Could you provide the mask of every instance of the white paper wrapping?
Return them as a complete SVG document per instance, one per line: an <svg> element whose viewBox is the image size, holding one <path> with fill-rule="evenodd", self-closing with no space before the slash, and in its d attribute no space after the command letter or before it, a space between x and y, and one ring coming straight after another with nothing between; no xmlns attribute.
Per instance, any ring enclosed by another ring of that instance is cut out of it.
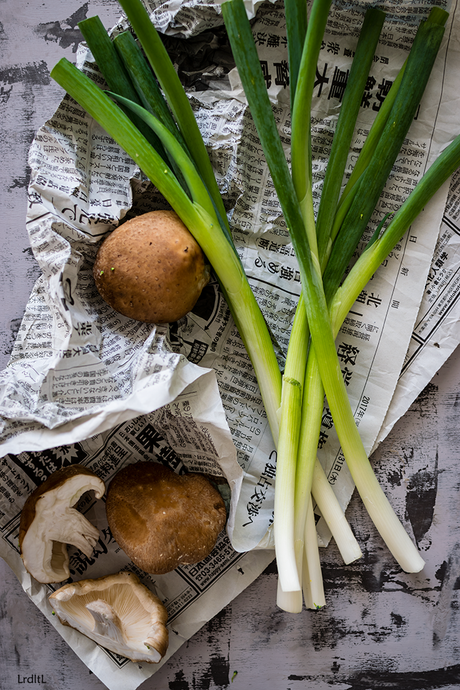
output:
<svg viewBox="0 0 460 690"><path fill-rule="evenodd" d="M8 367L0 374L0 504L1 556L13 567L28 594L109 690L133 690L157 668L131 663L104 651L79 634L56 623L47 600L51 587L39 585L25 573L18 553L17 538L21 508L30 492L57 468L77 461L93 469L108 483L118 469L138 459L163 461L178 471L185 468L212 475L225 496L229 510L228 533L221 536L215 550L204 562L158 578L136 572L166 603L170 616L170 655L257 576L273 558L271 535L276 455L253 370L216 281L210 282L194 310L178 323L163 328L134 322L116 313L103 302L94 287L92 265L99 244L124 218L166 205L132 161L80 107L66 96L54 116L37 132L30 151L31 176L27 222L31 245L43 273L31 295ZM359 297L336 339L359 429L369 451L380 442L458 344L456 283L458 270L458 178L439 192ZM223 37L220 3L190 2L150 3L154 23L171 40L190 41L196 54L211 44L205 66L194 72L176 43L173 58L180 66L227 208L234 238L257 299L268 322L282 369L300 285L297 262L238 77ZM439 152L456 135L456 103L458 91L458 17L456 0L433 76L372 222L398 207ZM312 119L315 200L319 199L321 183L365 2L345 3L336 0L319 60ZM404 60L418 21L427 14L430 2L384 2L388 14L362 106L350 159L351 163L388 88ZM289 158L290 129L286 39L282 3L246 3L279 129ZM104 503L86 495L79 508L100 530L100 539L91 560L71 549L71 572L74 579L99 576L125 568L136 570L111 537L105 518ZM318 455L344 508L353 488L325 407ZM91 57L82 44L78 56L78 66L91 70ZM322 520L317 524L322 545L330 539Z"/></svg>

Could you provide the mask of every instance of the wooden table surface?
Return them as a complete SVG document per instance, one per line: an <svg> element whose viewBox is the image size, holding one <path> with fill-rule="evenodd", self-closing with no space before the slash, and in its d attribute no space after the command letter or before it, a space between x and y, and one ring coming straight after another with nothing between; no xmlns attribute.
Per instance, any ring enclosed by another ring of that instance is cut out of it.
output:
<svg viewBox="0 0 460 690"><path fill-rule="evenodd" d="M358 499L353 498L347 514L364 552L363 560L343 567L334 544L321 551L327 602L327 606L320 612L305 611L297 615L284 613L276 607L276 569L272 565L255 582L203 628L152 678L142 685L143 690L211 690L230 687L243 690L327 690L391 690L452 690L460 688L460 622L459 618L460 560L460 509L457 491L460 483L460 355L456 351L374 455L373 462L400 516L411 526L428 565L420 575L405 575L396 567L370 523ZM5 367L28 298L39 272L29 247L25 223L28 175L27 152L35 132L53 113L63 94L49 78L49 70L62 55L74 61L76 47L81 39L76 22L98 13L106 27L114 26L120 13L116 0L47 0L37 3L20 0L4 0L0 5L0 190L2 214L0 228L2 241L0 283L0 367ZM9 567L0 560L0 690L37 686L51 690L102 690L105 685L88 670L26 596ZM416 456L427 460L415 477L410 475L410 458Z"/></svg>

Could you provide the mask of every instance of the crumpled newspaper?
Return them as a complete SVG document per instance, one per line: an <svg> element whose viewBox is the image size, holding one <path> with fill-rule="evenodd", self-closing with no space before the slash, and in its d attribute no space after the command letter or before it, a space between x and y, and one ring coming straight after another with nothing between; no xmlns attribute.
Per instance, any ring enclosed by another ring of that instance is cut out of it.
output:
<svg viewBox="0 0 460 690"><path fill-rule="evenodd" d="M92 266L98 245L117 224L143 211L166 207L163 199L116 143L67 96L54 115L37 133L30 151L31 176L27 222L31 244L43 274L33 290L7 370L0 375L0 448L5 492L10 481L17 489L0 497L0 525L11 546L1 553L22 580L24 588L51 619L45 591L24 574L14 541L21 508L29 492L49 474L51 467L74 462L93 464L108 482L116 470L136 457L159 458L175 467L205 472L217 480L229 507L229 534L210 561L186 576L203 585L203 597L194 609L188 604L189 588L179 595L172 578L155 579L155 585L174 616L175 649L264 569L274 552L253 550L271 530L276 456L252 367L216 281L212 281L191 313L174 325L158 327L134 322L116 313L101 301L92 281ZM287 231L223 31L219 3L171 1L148 4L186 86L215 169L237 245L255 293L268 322L282 369L300 285L297 267ZM314 112L315 190L321 190L321 176L340 102L340 91L332 89L350 61L357 23L363 3L336 2L325 40ZM253 26L275 112L289 156L289 85L285 70L286 44L281 2L247 3L248 14L255 19ZM388 3L388 10L394 10L375 65L375 79L367 97L372 108L406 54L395 37L398 25L426 10L430 3ZM135 688L153 669L136 670L88 646L72 631L64 631L71 645L110 688ZM87 509L104 536L93 564L72 554L75 578L110 567L131 567L111 545L102 508L89 502ZM376 334L389 320L379 315L379 325L368 328L384 297L375 289L366 296L367 315L348 323L346 335L365 343L361 333ZM391 345L391 361L402 363L425 284L421 270L407 311L399 312L407 331L399 341L397 358ZM369 384L386 390L386 403L369 425L367 443L371 448L397 384L398 372L382 369ZM448 189L424 217L428 240L424 240L423 271L428 272ZM415 129L412 158L421 153L424 167L428 164L422 142L433 139L439 149L449 137L432 136L433 124L421 118L421 129ZM84 44L77 54L78 65L98 77ZM435 83L429 97L439 102L443 83ZM354 488L347 481L342 499L345 506ZM363 130L373 113L363 108ZM226 574L218 587L211 578L222 572ZM336 465L337 448L325 464ZM344 341L349 356L357 346ZM357 386L358 403L366 394ZM239 575L243 558L245 577ZM395 334L401 321L390 327Z"/></svg>

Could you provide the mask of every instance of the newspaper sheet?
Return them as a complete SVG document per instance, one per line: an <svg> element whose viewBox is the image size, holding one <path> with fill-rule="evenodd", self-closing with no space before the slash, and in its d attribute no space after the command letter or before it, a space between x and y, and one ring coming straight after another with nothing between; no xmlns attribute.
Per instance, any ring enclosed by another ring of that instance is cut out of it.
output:
<svg viewBox="0 0 460 690"><path fill-rule="evenodd" d="M460 175L458 171L452 176L449 188L447 201L442 220L439 236L432 259L422 300L397 386L383 425L377 439L377 443L384 439L394 424L404 413L422 390L453 352L458 344L459 340L458 320L460 316L459 293L458 285L460 265L459 260L459 207ZM451 27L450 49L447 54L445 75L446 91L454 95L458 88L456 81L456 71L459 47L458 42L460 18L458 12L454 12ZM454 99L449 99L442 103L444 111L443 117L448 131L455 131L458 119Z"/></svg>
<svg viewBox="0 0 460 690"><path fill-rule="evenodd" d="M439 192L359 297L344 323L337 340L337 347L355 416L367 450L372 451L397 385L428 277L448 189L447 183ZM232 212L232 226L254 291L265 311L281 355L285 355L292 319L300 289L298 270L290 241L267 170L261 166L262 152L251 120L247 116L246 101L236 73L230 72L231 90L226 94L219 90L219 100L208 91L196 96L211 105L213 116L207 113L203 128L216 143L229 131L242 132L239 151L244 151L245 166L230 167L230 184L235 185L242 174L243 180L239 187L244 190ZM452 106L456 87L443 78L448 64L454 64L457 55L456 28L451 22L428 88L359 251L364 247L376 226L386 213L395 211L453 135ZM319 59L312 117L312 142L315 201L319 202L322 182L345 83L362 17L362 7L335 3ZM243 439L245 477L239 501L233 542L236 548L247 549L272 544L270 527L273 515L273 484L275 448L261 443L253 451ZM350 158L350 169L386 92L404 61L423 7L407 18L405 4L388 7L388 15L363 100ZM277 7L264 4L259 10L253 28L278 125L289 157L290 125L287 80L283 67L286 63L284 17ZM354 488L326 406L324 412L318 455L343 507L347 505ZM331 535L321 519L318 526L321 543L327 543ZM213 119L230 110L225 125L213 123ZM399 416L406 410L412 400L403 401ZM455 80L455 70L450 69L448 80ZM232 427L232 411L227 409L227 417ZM238 112L234 98L242 103ZM239 422L241 410L234 409ZM227 398L226 389L223 394L224 406Z"/></svg>
<svg viewBox="0 0 460 690"><path fill-rule="evenodd" d="M29 493L57 468L77 462L94 469L107 484L120 467L139 459L165 462L177 471L196 470L212 476L226 499L229 513L228 530L206 561L157 578L138 572L145 584L158 592L169 610L171 641L168 656L263 571L274 555L271 541L276 455L252 366L216 281L210 282L194 310L178 323L161 328L130 321L103 304L92 281L92 266L98 246L117 224L143 211L166 207L163 199L115 142L71 99L65 96L55 115L38 131L30 151L31 178L27 222L31 245L43 273L33 290L7 370L0 374L0 502L1 556L12 566L29 595L96 675L111 689L134 689L156 669L117 658L53 620L47 598L53 588L39 585L24 572L18 552L17 536L21 509ZM281 369L300 289L298 266L258 139L225 39L219 2L149 2L154 22L164 33L185 84L215 168L237 246L255 294L270 327ZM440 191L357 300L336 341L360 431L369 450L374 446L386 415L417 362L414 333L423 333L421 318L446 330L431 348L425 348L430 366L422 365L392 414L399 417L458 342L454 294L458 201L458 182ZM398 207L442 148L457 134L454 113L458 87L452 66L458 58L457 4L455 0L443 44L429 86L371 224L368 235L384 214ZM314 194L317 202L346 80L366 3L334 2L319 61L313 113ZM384 2L388 14L363 101L350 160L356 156L371 123L406 56L419 20L427 15L431 2ZM283 3L246 3L273 107L288 159L290 138L289 85ZM71 548L72 579L82 579L134 567L114 542L106 523L104 502L85 496L78 508L100 529L100 539L91 560ZM353 489L325 406L319 456L344 507ZM78 53L78 64L100 82L100 76L83 44ZM320 540L326 544L330 535L319 521Z"/></svg>

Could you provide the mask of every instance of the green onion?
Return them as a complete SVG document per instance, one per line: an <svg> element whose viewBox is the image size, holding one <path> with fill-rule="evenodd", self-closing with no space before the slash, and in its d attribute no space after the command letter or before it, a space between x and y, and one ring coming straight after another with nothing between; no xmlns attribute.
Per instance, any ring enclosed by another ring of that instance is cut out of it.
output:
<svg viewBox="0 0 460 690"><path fill-rule="evenodd" d="M333 298L330 308L334 331L337 334L343 321L362 290L397 243L399 243L407 230L438 190L460 166L460 135L442 152L395 215L383 234L368 246L351 270ZM351 556L355 554L354 540L350 540L348 524L340 511L335 515L329 515L328 511L335 508L330 492L330 486L318 461L316 460L312 490L315 500L321 504L321 512L331 530L344 558L345 562L350 562L346 549L351 546ZM347 464L356 483L355 473L360 470L351 463ZM344 534L335 531L342 526L346 527ZM327 492L327 499L323 497L323 492Z"/></svg>
<svg viewBox="0 0 460 690"><path fill-rule="evenodd" d="M291 158L292 178L295 191L295 195L289 190L285 191L293 200L279 198L281 203L289 214L287 219L294 245L298 244L298 250L301 254L301 272L310 261L318 259L317 243L312 192L312 167L310 117L304 115L311 112L313 92L316 76L316 67L332 0L316 0L312 6L300 66L292 113L292 131L291 138L295 145L291 147ZM303 240L303 235L296 219L296 212L290 211L290 204L297 201L300 207L307 237L307 244ZM270 168L275 164L275 150L266 158ZM253 114L260 127L260 115ZM266 110L266 100L259 105ZM264 142L263 133L259 133L263 146ZM256 66L252 60L253 70ZM274 186L278 189L277 182ZM253 105L250 105L252 113Z"/></svg>
<svg viewBox="0 0 460 690"><path fill-rule="evenodd" d="M336 499L324 505L324 496L333 492L315 456L325 391L341 446L356 485L374 523L404 571L419 572L424 563L381 490L373 472L353 418L335 348L335 336L353 302L382 261L432 195L460 163L460 141L454 142L437 160L384 231L383 220L366 249L339 288L349 259L371 216L422 95L442 37L447 13L437 8L420 27L410 55L373 130L341 199L339 195L359 104L383 20L380 10L370 9L366 16L338 122L317 222L313 212L310 121L305 112L310 113L318 56L332 0L314 0L307 26L305 2L286 0L288 47L292 81L292 146L290 171L275 122L243 0L227 0L221 7L236 63L290 233L301 275L302 290L291 334L285 370L282 378L270 335L233 244L215 176L191 106L170 59L140 0L119 0L141 45L126 31L108 44L97 21L83 26L111 91L104 92L63 58L50 75L118 142L176 211L202 247L215 272L254 367L278 456L275 502L275 547L280 575L278 602L283 606L299 609L299 592L303 589L306 605L318 610L324 603L311 496L315 497L347 563L361 554ZM116 79L119 62L130 88ZM153 74L143 59L145 53Z"/></svg>
<svg viewBox="0 0 460 690"><path fill-rule="evenodd" d="M138 39L160 85L169 107L200 174L207 187L222 220L227 223L227 217L211 163L193 112L192 108L169 56L144 6L140 0L118 0L123 9Z"/></svg>
<svg viewBox="0 0 460 690"><path fill-rule="evenodd" d="M198 174L196 168L187 151L183 148L174 134L157 118L150 112L141 106L115 93L108 91L108 95L115 99L124 109L132 111L135 115L152 129L174 161L184 178L190 191L192 202L197 205L201 205L204 210L212 216L214 212L214 206L211 199L208 194L202 178Z"/></svg>
<svg viewBox="0 0 460 690"><path fill-rule="evenodd" d="M312 352L315 353L322 382L345 458L354 468L355 483L377 528L401 567L408 572L419 572L424 563L382 491L373 472L353 418L335 349L334 336L323 285L311 200L311 157L309 149L309 133L302 122L300 105L310 104L313 85L313 68L305 57L305 74L300 70L295 97L292 137L300 131L292 152L292 177L295 181L295 195L276 134L276 128L257 59L242 0L231 0L223 4L224 19L240 76L290 232L300 269L305 307L312 338ZM418 56L424 71L415 78L416 71L409 68L409 60L402 79L404 86L403 95L419 93L415 81L426 82L443 33L442 25L421 25L413 54ZM400 114L402 98L393 107L388 128L394 131L394 123L398 120L398 138L406 124L410 124L418 104L414 95ZM323 25L328 3L315 0L310 17L320 17ZM316 31L309 45L308 32L305 45L313 46L309 59L315 64L320 37ZM348 264L350 237L340 237L335 256L345 253ZM378 199L377 186L368 173L369 195L374 207ZM379 150L385 164L389 166L390 152ZM360 214L364 215L362 205L368 201L364 193L360 201ZM327 269L339 273L334 265L331 270L329 261ZM424 48L418 52L422 39ZM359 183L364 192L364 182ZM396 142L389 147L396 149ZM384 141L390 141L382 135Z"/></svg>
<svg viewBox="0 0 460 690"><path fill-rule="evenodd" d="M278 425L277 415L281 397L281 375L268 328L253 294L237 254L221 224L208 190L188 155L165 126L155 120L156 129L171 152L193 194L193 201L183 189L172 171L119 107L115 105L108 95L64 58L53 68L51 75L107 132L133 159L171 205L199 243L216 273L254 367L272 433L277 439ZM143 116L147 120L154 117L139 106L125 100L124 104Z"/></svg>
<svg viewBox="0 0 460 690"><path fill-rule="evenodd" d="M130 100L140 102L133 85L123 63L119 57L112 41L98 16L94 16L79 22L78 26L109 88ZM161 155L164 159L164 152L159 141L153 132L140 120L134 116L134 124Z"/></svg>
<svg viewBox="0 0 460 690"><path fill-rule="evenodd" d="M359 187L353 199L331 252L324 275L325 292L328 299L334 293L341 281L351 256L369 221L415 115L427 83L444 34L444 25L448 15L441 10L440 14L436 13L437 21L422 21L416 34L394 102L383 130L370 161L358 182Z"/></svg>
<svg viewBox="0 0 460 690"><path fill-rule="evenodd" d="M319 553L317 546L317 541L316 526L313 509L311 492L308 497L308 502L304 529L303 529L305 545L302 551L303 560L302 563L302 590L307 608L318 610L323 607L326 603L324 592Z"/></svg>
<svg viewBox="0 0 460 690"><path fill-rule="evenodd" d="M353 194L356 190L359 179L371 160L389 117L401 84L407 63L406 59L382 104L368 134L342 194L339 202L332 232L332 237L335 238L340 227L353 199ZM426 24L437 24L444 26L447 20L448 14L441 8L435 6L431 8L429 15L426 20Z"/></svg>
<svg viewBox="0 0 460 690"><path fill-rule="evenodd" d="M368 9L364 22L343 100L326 174L317 221L320 259L322 267L326 266L336 231L333 226L333 220L350 143L367 73L358 69L356 77L352 79L355 65L369 69L376 45L378 16L372 17L373 11ZM312 469L315 463L316 449L315 445L322 413L323 390L321 378L314 350L312 350L308 361L307 378L309 385L306 391L305 414L302 420L302 440L299 445L298 464L296 479L296 507L295 530L296 540L301 538L309 492L312 485ZM394 102L398 95L395 90L387 105L377 117L364 147L364 155L357 161L362 167L357 169L363 171L373 160L378 162L379 153L373 158L378 141L377 135L381 136ZM347 255L342 243L337 245L341 251L343 271L349 260L351 252L367 224L363 222L354 237L354 242L350 242ZM375 199L379 196L386 181L387 174L383 174L376 187ZM401 144L410 120L405 110L406 125L398 137ZM413 111L419 100L419 91L408 103ZM430 18L445 22L447 16L431 13ZM399 149L400 144L394 147L391 164L392 165ZM317 489L318 497L324 507L321 490ZM376 29L374 33L366 31L368 24ZM367 196L367 188L364 184L360 193ZM355 199L359 202L360 197L354 188ZM400 71L401 78L397 84L402 80L405 68ZM380 28L384 18L380 17ZM358 550L352 552L359 556ZM380 233L377 227L376 236ZM344 545L349 543L348 537ZM359 51L361 45L362 55Z"/></svg>
<svg viewBox="0 0 460 690"><path fill-rule="evenodd" d="M286 33L288 50L289 80L291 106L291 110L293 105L297 84L304 43L307 30L307 3L303 0L285 0Z"/></svg>
<svg viewBox="0 0 460 690"><path fill-rule="evenodd" d="M449 178L460 166L460 136L457 136L441 153L423 176L411 193L392 218L388 226L380 237L370 244L360 256L335 294L330 306L331 315L334 331L337 332L361 291L394 247L399 243L410 226L423 210L434 195Z"/></svg>
<svg viewBox="0 0 460 690"><path fill-rule="evenodd" d="M384 122L382 121L388 119L388 115L396 96L394 92L392 97L389 101L387 108L387 112L382 108L375 121L368 139L367 139L363 149L364 155L363 159L366 161L366 166L372 159L372 154L375 150L376 147L377 133L382 134ZM313 351L309 360L308 366L310 373L309 375L310 385L308 396L315 396L318 408L316 413L318 417L322 411L322 391L323 391L319 372L313 361L315 358ZM311 467L313 460L313 456L314 450L312 441L310 439L310 444L305 446L305 453L301 450L299 453L299 462L307 463L306 457L311 454L310 460L308 462ZM431 21L440 21L445 24L446 18L446 13L432 12L427 23ZM353 302L342 300L342 307L348 303L348 307L343 315L342 321L348 311L351 307ZM370 276L369 274L366 280L360 281L361 289L363 288ZM310 415L312 415L312 410L315 408L313 403L309 405ZM321 500L321 492L317 489L318 500ZM376 231L375 236L378 237L380 230L380 225ZM366 195L367 190L364 186L361 191ZM396 85L400 83L401 79L394 83ZM428 197L426 193L424 193L424 198L427 199ZM299 518L300 523L302 520L302 513ZM404 68L400 73L401 77L404 72ZM383 185L386 179L382 178L382 183ZM331 161L328 165L328 173L331 163ZM323 509L325 502L321 501ZM386 99L384 105L388 104ZM365 166L359 170L364 170ZM323 203L324 196L322 196L322 201ZM345 543L346 545L348 542L348 538ZM305 421L303 421L303 425L305 426ZM382 225L385 220L386 218L382 221ZM418 97L416 95L416 103ZM356 167L353 172L354 173L356 171ZM372 132L374 134L371 138ZM334 331L336 333L338 329ZM361 161L361 156L359 160ZM360 290L358 290L358 295Z"/></svg>
<svg viewBox="0 0 460 690"><path fill-rule="evenodd" d="M336 543L345 564L348 564L362 557L362 553L357 541L351 529L350 525L328 480L324 470L318 459L316 459L313 470L312 491L312 495L320 509L322 517L325 521Z"/></svg>
<svg viewBox="0 0 460 690"><path fill-rule="evenodd" d="M279 438L277 446L277 467L274 512L274 531L275 547L281 591L277 598L282 597L281 592L300 592L301 588L298 563L303 557L303 551L297 549L294 540L295 518L295 503L294 488L296 484L296 461L299 444L299 431L301 427L302 415L303 384L308 350L308 330L305 308L297 308L290 340L291 356L286 359L286 365L283 376ZM290 605L284 603L283 608Z"/></svg>
<svg viewBox="0 0 460 690"><path fill-rule="evenodd" d="M186 144L174 120L153 73L133 35L127 30L114 37L113 44L130 79L138 99L130 97L121 90L110 86L111 90L120 96L125 96L131 102L142 104L144 108L157 117L178 140L183 148L187 150ZM187 190L186 184L180 171L171 155L166 154L165 159L167 159L176 176L183 186ZM131 113L131 117L138 121L144 119L131 110L128 106L126 111ZM152 137L157 136L150 130Z"/></svg>
<svg viewBox="0 0 460 690"><path fill-rule="evenodd" d="M131 32L125 31L114 37L113 43L122 61L143 106L152 113L177 137L184 149L187 148L185 140L181 135L153 73L146 62L141 49ZM123 95L122 91L111 87L114 92Z"/></svg>
<svg viewBox="0 0 460 690"><path fill-rule="evenodd" d="M354 56L341 105L323 185L316 223L316 229L318 240L318 249L322 266L326 265L329 257L331 235L335 213L338 202L347 160L356 123L367 81L385 18L385 13L376 8L370 8L366 12ZM293 135L292 144L293 150L298 146Z"/></svg>
<svg viewBox="0 0 460 690"><path fill-rule="evenodd" d="M383 12L371 7L366 13L356 49L342 103L327 167L316 225L320 266L324 266L327 262L329 247L328 243L347 158L360 106L385 16ZM293 456L292 462L298 461L295 475L294 504L295 515L294 524L294 536L296 552L300 557L304 543L312 558L315 550L304 533L313 479L313 472L322 414L324 395L315 356L310 355L305 376L305 392L299 430L300 437L297 456ZM283 603L279 597L279 603L284 608L299 610L301 604L300 593L292 596L292 604L286 596ZM319 573L315 575L312 562L309 567L311 583L320 582ZM286 362L290 359L292 350L296 348L295 341L292 337L289 344ZM304 558L298 557L297 568L301 573ZM313 590L311 598L316 601L321 598ZM297 143L293 136L292 141L292 150L296 149ZM291 332L295 334L296 326L295 321ZM284 534L284 540L288 539L290 535ZM318 564L318 559L314 556L314 563ZM299 301L299 308L305 308ZM355 553L359 554L360 550L355 548Z"/></svg>
<svg viewBox="0 0 460 690"><path fill-rule="evenodd" d="M223 16L240 76L268 163L273 180L292 234L294 224L304 236L304 225L293 184L274 119L247 15L243 2L225 2L222 6ZM280 579L280 588L282 592L300 591L300 585L296 564L296 555L293 539L284 539L287 533L293 534L294 524L294 489L295 465L291 459L296 456L296 440L294 410L300 414L302 396L304 363L293 362L293 375L285 371L283 387L283 407L287 408L286 414L281 413L281 453L278 445L277 475L275 497L275 515L274 526L276 559L281 566ZM306 42L314 42L316 55L320 49L322 33L310 29L327 21L327 11L323 12L317 20L310 18ZM297 86L296 97L302 85L301 80L305 72L300 72ZM302 333L305 351L299 353L306 358L306 336ZM305 317L298 308L296 315L300 320ZM285 458L287 462L286 466L281 465Z"/></svg>

